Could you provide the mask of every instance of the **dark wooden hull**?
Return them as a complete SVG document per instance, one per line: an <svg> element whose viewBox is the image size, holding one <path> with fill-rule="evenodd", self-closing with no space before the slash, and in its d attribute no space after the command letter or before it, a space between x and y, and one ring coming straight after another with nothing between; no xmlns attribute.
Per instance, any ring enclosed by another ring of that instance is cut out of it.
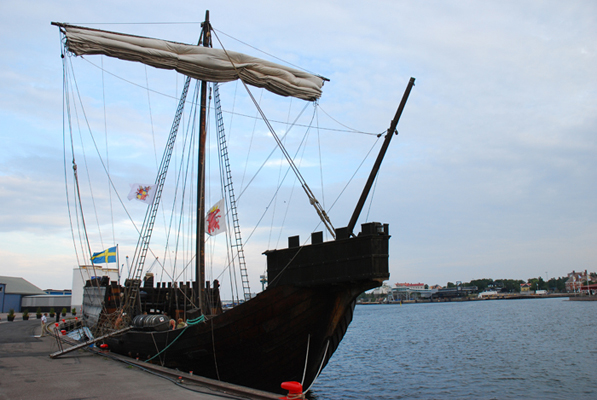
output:
<svg viewBox="0 0 597 400"><path fill-rule="evenodd" d="M273 281L274 275L279 277L267 289L252 299L222 314L212 317L205 322L183 329L158 332L133 331L105 340L111 351L143 360L151 358L167 347L161 354L150 362L211 378L271 392L283 393L279 385L285 381L301 381L305 389L309 388L337 348L351 322L357 297L364 291L377 286L389 277L387 252L389 236L386 225L381 233L268 252L268 274Z"/></svg>
<svg viewBox="0 0 597 400"><path fill-rule="evenodd" d="M167 367L193 372L194 374L271 392L280 392L280 384L284 381L298 381L309 387L338 346L352 318L357 290L353 288L339 287L329 290L324 288L310 289L282 286L262 293L251 300L204 323L179 330L156 332L130 331L119 337L107 340L111 351L144 360L152 357L171 343L167 351L151 361Z"/></svg>

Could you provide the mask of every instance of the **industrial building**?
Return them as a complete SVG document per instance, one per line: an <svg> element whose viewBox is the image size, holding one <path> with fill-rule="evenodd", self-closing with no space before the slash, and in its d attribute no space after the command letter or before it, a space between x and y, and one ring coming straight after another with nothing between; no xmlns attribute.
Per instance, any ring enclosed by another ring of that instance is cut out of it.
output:
<svg viewBox="0 0 597 400"><path fill-rule="evenodd" d="M45 295L46 293L41 289L22 278L16 277L0 276L0 312L9 312L10 308L17 312L21 312L21 305L23 297L33 295Z"/></svg>
<svg viewBox="0 0 597 400"><path fill-rule="evenodd" d="M0 276L0 312L5 313L9 312L11 309L15 312L22 312L25 308L31 312L35 312L38 308L45 312L53 308L58 312L64 308L70 311L71 301L71 289L59 290L43 290L24 279L19 277Z"/></svg>

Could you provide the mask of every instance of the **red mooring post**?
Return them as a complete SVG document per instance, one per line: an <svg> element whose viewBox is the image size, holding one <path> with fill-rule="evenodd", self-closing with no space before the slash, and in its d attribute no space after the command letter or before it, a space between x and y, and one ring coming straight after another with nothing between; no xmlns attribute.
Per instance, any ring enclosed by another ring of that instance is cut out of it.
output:
<svg viewBox="0 0 597 400"><path fill-rule="evenodd" d="M305 399L302 386L299 382L293 381L290 381L281 383L281 388L288 391L288 395L279 399L283 400Z"/></svg>

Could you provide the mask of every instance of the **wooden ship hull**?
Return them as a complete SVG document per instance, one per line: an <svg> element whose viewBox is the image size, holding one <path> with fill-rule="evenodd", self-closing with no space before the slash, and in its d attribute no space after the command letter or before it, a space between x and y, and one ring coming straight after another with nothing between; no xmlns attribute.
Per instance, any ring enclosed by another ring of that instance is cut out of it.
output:
<svg viewBox="0 0 597 400"><path fill-rule="evenodd" d="M255 297L221 314L212 317L201 323L180 329L159 331L133 330L105 340L111 351L120 354L223 381L272 392L281 392L280 384L285 381L299 381L306 388L310 387L339 345L351 321L357 297L364 291L378 286L389 277L388 262L389 227L376 223L363 225L363 232L357 237L344 237L331 241L267 252L269 287Z"/></svg>

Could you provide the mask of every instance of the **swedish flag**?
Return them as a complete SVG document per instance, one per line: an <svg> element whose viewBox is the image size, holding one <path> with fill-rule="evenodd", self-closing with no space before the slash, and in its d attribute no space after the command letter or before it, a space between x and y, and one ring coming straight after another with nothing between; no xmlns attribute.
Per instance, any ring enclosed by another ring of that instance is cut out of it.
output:
<svg viewBox="0 0 597 400"><path fill-rule="evenodd" d="M113 263L117 262L116 257L117 246L115 246L107 249L101 252L94 253L91 258L92 263L96 264L103 263Z"/></svg>

